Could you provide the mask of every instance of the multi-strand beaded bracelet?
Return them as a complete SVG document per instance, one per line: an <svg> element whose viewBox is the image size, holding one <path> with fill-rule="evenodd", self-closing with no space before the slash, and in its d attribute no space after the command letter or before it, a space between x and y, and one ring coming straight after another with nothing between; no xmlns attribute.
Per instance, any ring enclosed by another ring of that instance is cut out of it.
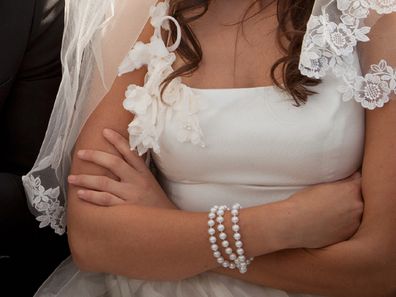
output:
<svg viewBox="0 0 396 297"><path fill-rule="evenodd" d="M247 268L254 258L247 259L244 249L240 231L239 220L239 212L242 207L238 204L234 204L230 210L227 206L215 206L211 208L208 217L208 226L209 240L213 254L217 262L225 268L233 269L237 268L242 274L247 272ZM235 242L236 253L230 246L230 243L227 239L227 235L225 231L224 216L226 211L231 211L232 218L231 216L233 235ZM228 260L222 255L220 247L224 248L229 260ZM216 243L218 239L221 241L221 247ZM218 230L218 237L217 239L216 235Z"/></svg>

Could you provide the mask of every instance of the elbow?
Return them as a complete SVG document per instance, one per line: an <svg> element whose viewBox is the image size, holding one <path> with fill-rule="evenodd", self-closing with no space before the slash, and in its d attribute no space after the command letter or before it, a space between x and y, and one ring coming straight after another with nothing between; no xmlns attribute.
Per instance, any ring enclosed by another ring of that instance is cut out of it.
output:
<svg viewBox="0 0 396 297"><path fill-rule="evenodd" d="M90 226L89 222L84 220L77 221L73 220L68 220L68 233L67 231L69 245L72 258L74 263L81 271L88 272L103 272L101 265L102 261L100 261L104 253L103 251L104 249L103 245L95 234L89 226Z"/></svg>
<svg viewBox="0 0 396 297"><path fill-rule="evenodd" d="M100 235L98 232L98 226L96 217L93 217L91 206L81 203L73 196L69 195L68 201L69 200L67 212L67 231L68 241L72 258L74 263L81 271L92 272L100 272L101 267L97 266L101 263L100 258L104 253L103 252L104 247L100 239Z"/></svg>
<svg viewBox="0 0 396 297"><path fill-rule="evenodd" d="M377 278L383 280L380 284L379 292L385 297L396 297L396 250L393 245L387 245L389 246L382 251L384 252L377 255L377 259L379 258L382 260L377 260L378 264L378 269L379 273L377 273Z"/></svg>
<svg viewBox="0 0 396 297"><path fill-rule="evenodd" d="M359 288L356 296L366 296L370 297L374 296L379 297L396 297L396 251L393 249L389 249L386 251L383 249L379 249L374 253L372 254L372 258L370 259L371 265L368 265L364 275L361 280L362 285L360 290Z"/></svg>
<svg viewBox="0 0 396 297"><path fill-rule="evenodd" d="M68 240L72 258L74 263L81 271L88 272L94 272L96 271L94 263L88 251L88 246L87 239L81 236L74 230L68 229Z"/></svg>

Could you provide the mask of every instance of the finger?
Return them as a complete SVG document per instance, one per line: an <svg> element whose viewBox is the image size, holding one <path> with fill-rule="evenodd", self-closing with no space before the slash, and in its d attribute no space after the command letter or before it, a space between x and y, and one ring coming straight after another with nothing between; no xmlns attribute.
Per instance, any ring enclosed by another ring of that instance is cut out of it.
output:
<svg viewBox="0 0 396 297"><path fill-rule="evenodd" d="M87 202L100 206L106 206L106 207L119 205L124 204L125 204L125 201L118 197L112 194L107 192L103 192L88 190L80 190L77 192L77 196L81 199Z"/></svg>
<svg viewBox="0 0 396 297"><path fill-rule="evenodd" d="M104 176L82 175L70 175L68 178L69 183L74 185L88 189L95 190L103 192L107 192L114 195L122 197L120 191L121 191L120 187L120 183L108 177Z"/></svg>
<svg viewBox="0 0 396 297"><path fill-rule="evenodd" d="M130 165L120 157L112 154L100 151L92 150L81 150L76 154L80 159L94 163L109 170L118 177L122 180L126 180L132 177L136 177L137 173L135 168Z"/></svg>
<svg viewBox="0 0 396 297"><path fill-rule="evenodd" d="M142 158L138 155L136 151L130 149L129 143L122 135L115 131L110 129L104 129L103 132L104 137L114 146L129 164L139 171L142 172L147 170L145 163Z"/></svg>

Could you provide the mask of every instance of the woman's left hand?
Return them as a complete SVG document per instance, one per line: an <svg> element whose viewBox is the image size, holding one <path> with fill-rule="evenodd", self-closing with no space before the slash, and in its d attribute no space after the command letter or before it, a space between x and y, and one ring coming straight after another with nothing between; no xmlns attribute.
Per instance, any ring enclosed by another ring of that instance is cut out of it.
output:
<svg viewBox="0 0 396 297"><path fill-rule="evenodd" d="M69 183L82 188L77 193L79 198L90 203L101 206L111 206L128 203L151 207L172 208L176 208L167 197L165 193L143 160L135 151L131 151L127 140L121 134L106 128L103 132L105 139L115 147L122 157L117 156L106 152L91 150L82 150L77 153L78 157L85 161L94 163L111 171L119 179L118 181L106 176L80 175L71 175L68 179Z"/></svg>

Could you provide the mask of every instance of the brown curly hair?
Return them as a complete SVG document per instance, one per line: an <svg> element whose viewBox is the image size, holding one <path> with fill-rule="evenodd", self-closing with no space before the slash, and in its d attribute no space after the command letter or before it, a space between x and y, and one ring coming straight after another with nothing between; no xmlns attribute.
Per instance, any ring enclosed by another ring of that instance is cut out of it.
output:
<svg viewBox="0 0 396 297"><path fill-rule="evenodd" d="M263 10L270 5L276 2L277 6L277 18L278 22L277 31L277 41L284 55L276 61L271 68L271 79L276 86L288 92L295 101L297 106L307 101L308 96L316 93L307 88L319 84L320 80L313 79L302 75L298 69L299 59L304 34L306 30L306 26L314 4L314 0L256 0L250 7L259 2ZM203 54L200 43L189 24L203 16L207 11L212 0L170 0L170 13L180 24L182 31L182 39L180 45L177 50L178 55L182 58L184 64L177 69L167 77L163 83L163 90L176 77L189 75L198 69L199 65L202 60ZM177 35L177 30L175 26L171 24L171 39L175 42ZM275 72L280 66L282 75L281 79L275 78ZM241 24L246 20L247 12Z"/></svg>

